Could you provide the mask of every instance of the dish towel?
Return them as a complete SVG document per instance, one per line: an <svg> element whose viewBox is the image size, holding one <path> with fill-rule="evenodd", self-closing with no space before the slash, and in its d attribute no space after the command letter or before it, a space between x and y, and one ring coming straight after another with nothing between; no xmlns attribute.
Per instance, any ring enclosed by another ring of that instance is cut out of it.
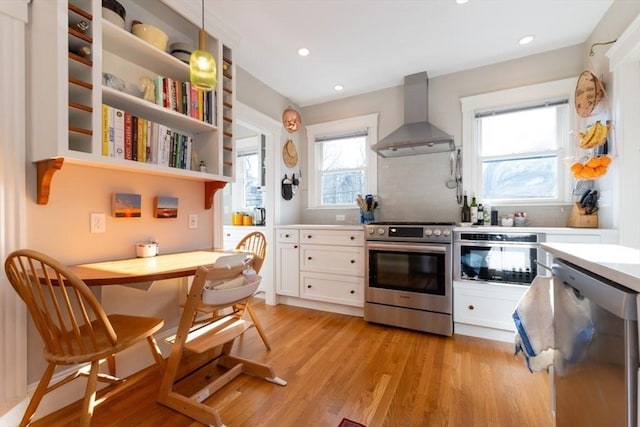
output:
<svg viewBox="0 0 640 427"><path fill-rule="evenodd" d="M523 353L528 367L531 372L545 370L553 364L554 352L554 320L552 299L553 277L536 276L527 290L518 303L512 316L516 327L515 342L515 355Z"/></svg>
<svg viewBox="0 0 640 427"><path fill-rule="evenodd" d="M571 287L556 281L554 295L554 314L555 346L557 353L554 367L559 376L564 376L568 365L579 362L587 351L595 333L595 328L591 316L590 302Z"/></svg>

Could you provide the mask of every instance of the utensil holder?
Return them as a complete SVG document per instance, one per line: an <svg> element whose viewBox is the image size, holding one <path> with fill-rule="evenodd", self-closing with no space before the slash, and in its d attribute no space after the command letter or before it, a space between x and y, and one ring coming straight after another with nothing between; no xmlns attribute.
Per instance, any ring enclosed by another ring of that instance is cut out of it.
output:
<svg viewBox="0 0 640 427"><path fill-rule="evenodd" d="M373 210L371 211L360 209L360 223L363 224L368 224L375 221L375 215Z"/></svg>

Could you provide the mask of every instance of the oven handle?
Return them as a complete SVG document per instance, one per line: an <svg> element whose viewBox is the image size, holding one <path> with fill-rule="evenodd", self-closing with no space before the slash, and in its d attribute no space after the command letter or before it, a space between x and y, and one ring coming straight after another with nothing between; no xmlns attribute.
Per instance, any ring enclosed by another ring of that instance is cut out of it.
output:
<svg viewBox="0 0 640 427"><path fill-rule="evenodd" d="M399 252L407 252L430 253L446 253L450 249L446 246L430 245L416 245L401 243L402 244L392 243L367 243L366 248L368 250L381 250Z"/></svg>

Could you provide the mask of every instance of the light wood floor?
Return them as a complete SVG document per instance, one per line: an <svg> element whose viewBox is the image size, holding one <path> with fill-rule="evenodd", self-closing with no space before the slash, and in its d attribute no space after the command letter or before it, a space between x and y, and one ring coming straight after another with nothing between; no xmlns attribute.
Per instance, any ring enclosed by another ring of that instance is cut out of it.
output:
<svg viewBox="0 0 640 427"><path fill-rule="evenodd" d="M513 345L463 336L445 337L371 324L359 318L282 305L274 307L257 302L255 308L271 342L272 350L267 352L254 329L249 330L235 344L234 353L273 365L279 376L287 380L289 385L283 387L246 375L240 376L206 401L220 410L223 421L228 427L290 426L337 427L343 417L374 427L379 426L530 426L541 427L550 426L548 378L546 373L530 374L521 359L513 357ZM198 426L202 425L154 402L161 376L158 370L150 370L148 377L131 391L96 408L93 426ZM71 405L33 424L51 426L72 425L78 421L73 414L79 407ZM215 369L208 367L193 375L180 386L187 390L203 380L203 376Z"/></svg>

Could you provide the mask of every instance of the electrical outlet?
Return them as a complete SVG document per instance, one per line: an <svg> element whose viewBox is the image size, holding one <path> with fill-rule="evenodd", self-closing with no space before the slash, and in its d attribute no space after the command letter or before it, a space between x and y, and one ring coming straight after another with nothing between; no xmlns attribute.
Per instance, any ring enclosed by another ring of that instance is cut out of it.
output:
<svg viewBox="0 0 640 427"><path fill-rule="evenodd" d="M91 233L106 233L106 217L105 213L90 213L90 229Z"/></svg>
<svg viewBox="0 0 640 427"><path fill-rule="evenodd" d="M345 215L343 214L337 214L336 217L336 221L345 221Z"/></svg>
<svg viewBox="0 0 640 427"><path fill-rule="evenodd" d="M189 229L197 229L198 227L198 218L197 214L189 214Z"/></svg>

